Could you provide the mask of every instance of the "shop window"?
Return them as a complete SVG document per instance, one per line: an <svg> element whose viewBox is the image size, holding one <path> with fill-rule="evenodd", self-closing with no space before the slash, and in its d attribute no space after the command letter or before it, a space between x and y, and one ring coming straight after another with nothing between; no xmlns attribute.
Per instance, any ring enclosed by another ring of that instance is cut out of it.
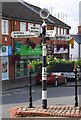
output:
<svg viewBox="0 0 81 120"><path fill-rule="evenodd" d="M20 61L16 60L15 65L15 75L16 79L18 77L24 77L29 75L29 72L28 65L31 61L30 60L22 59ZM35 68L32 68L31 73L34 74L35 72Z"/></svg>
<svg viewBox="0 0 81 120"><path fill-rule="evenodd" d="M27 76L27 60L19 60L21 61L16 61L15 68L15 77L22 77Z"/></svg>
<svg viewBox="0 0 81 120"><path fill-rule="evenodd" d="M68 48L67 44L64 44L64 50L67 49L68 49Z"/></svg>

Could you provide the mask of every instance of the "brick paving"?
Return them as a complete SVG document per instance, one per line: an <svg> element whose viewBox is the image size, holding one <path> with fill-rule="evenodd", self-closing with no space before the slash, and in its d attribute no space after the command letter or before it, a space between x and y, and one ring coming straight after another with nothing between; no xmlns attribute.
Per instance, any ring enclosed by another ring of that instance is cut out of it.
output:
<svg viewBox="0 0 81 120"><path fill-rule="evenodd" d="M67 106L48 106L47 109L42 109L44 108L40 107L29 108L25 106L26 107L20 106L19 107L15 107L10 109L10 114L11 118L27 117L68 117L81 118L81 107Z"/></svg>

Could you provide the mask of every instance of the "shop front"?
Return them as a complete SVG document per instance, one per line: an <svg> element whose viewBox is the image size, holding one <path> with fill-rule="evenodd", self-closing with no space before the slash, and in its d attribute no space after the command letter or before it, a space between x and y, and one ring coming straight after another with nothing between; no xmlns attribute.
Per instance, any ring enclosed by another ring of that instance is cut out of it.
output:
<svg viewBox="0 0 81 120"><path fill-rule="evenodd" d="M35 60L40 60L41 58L42 53L42 49L41 49L40 45L38 45L33 49L31 46L27 45L22 45L22 43L18 42L16 42L15 49L15 79L18 78L20 78L27 77L29 74L28 64L30 64L32 60L37 59ZM32 74L36 73L35 72L33 67L33 71Z"/></svg>
<svg viewBox="0 0 81 120"><path fill-rule="evenodd" d="M1 71L2 76L1 74L2 77L2 80L9 80L9 56L12 56L12 47L10 46L1 46L0 49L0 54L2 66L1 64L2 73Z"/></svg>

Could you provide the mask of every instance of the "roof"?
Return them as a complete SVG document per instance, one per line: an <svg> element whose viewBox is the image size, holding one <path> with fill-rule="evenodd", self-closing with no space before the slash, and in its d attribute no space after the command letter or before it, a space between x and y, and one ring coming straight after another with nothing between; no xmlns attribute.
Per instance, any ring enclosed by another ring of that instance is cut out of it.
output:
<svg viewBox="0 0 81 120"><path fill-rule="evenodd" d="M32 22L36 23L34 22L38 23L42 23L42 19L40 17L38 13L37 15L36 11L35 13L33 9L30 9L30 7L24 5L24 3L18 2L2 2L2 18L3 18L7 17L6 18L16 19L24 21L28 21ZM50 21L46 21L49 23L47 24L54 24L50 22Z"/></svg>
<svg viewBox="0 0 81 120"><path fill-rule="evenodd" d="M51 20L55 22L55 26L58 26L68 28L70 29L71 27L58 19L55 17L51 15L50 15L49 19L50 17Z"/></svg>
<svg viewBox="0 0 81 120"><path fill-rule="evenodd" d="M2 17L6 17L16 19L18 19L30 21L34 21L41 22L41 19L39 15L38 15L30 9L22 4L23 3L17 2L3 2L2 5Z"/></svg>
<svg viewBox="0 0 81 120"><path fill-rule="evenodd" d="M81 44L81 34L77 34L75 35L70 35L75 38L73 39L79 44Z"/></svg>
<svg viewBox="0 0 81 120"><path fill-rule="evenodd" d="M51 23L53 21L55 26L58 26L68 28L70 29L71 27L58 19L50 14L48 21L50 18ZM36 11L39 13L41 9L41 8L38 7L34 5L24 2L25 4L30 6L31 7Z"/></svg>
<svg viewBox="0 0 81 120"><path fill-rule="evenodd" d="M2 18L8 17L6 18L16 19L24 21L34 22L35 24L35 22L38 23L42 23L42 20L39 14L39 11L42 9L38 7L27 3L25 2L2 2ZM59 20L55 17L50 14L49 18L46 20L47 24L51 24L55 26L60 26L61 27L70 29L71 27L66 24L63 22Z"/></svg>

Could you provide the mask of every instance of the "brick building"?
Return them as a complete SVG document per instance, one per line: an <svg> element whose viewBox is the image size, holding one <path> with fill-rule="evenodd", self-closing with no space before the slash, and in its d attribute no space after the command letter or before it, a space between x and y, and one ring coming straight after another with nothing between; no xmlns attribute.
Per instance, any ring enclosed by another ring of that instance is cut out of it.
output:
<svg viewBox="0 0 81 120"><path fill-rule="evenodd" d="M34 6L24 2L2 2L2 16L1 25L0 23L2 30L2 46L0 47L2 52L2 80L9 80L13 81L19 79L27 79L28 73L27 64L33 59L41 59L41 46L40 48L41 39L43 38L39 37L33 38L33 37L29 39L30 43L32 41L33 46L34 44L36 45L35 49L28 45L28 39L26 38L12 38L11 35L12 31L27 31L33 26L41 27L42 23L42 20L39 15L40 8L36 6ZM67 41L59 39L61 40L57 41L59 40L51 40L47 39L47 43L48 55L56 55L58 58L61 54L62 58L69 59L69 45ZM56 32L56 34L69 34L69 32L70 26L67 25L54 17L55 16L50 15L49 17L50 18L46 20L47 26L47 30L55 30ZM36 50L40 51L36 54L35 50ZM29 47L31 51L30 50L28 54ZM53 50L57 49L56 52ZM68 49L67 50L67 51L64 50ZM4 53L6 54L3 54Z"/></svg>

